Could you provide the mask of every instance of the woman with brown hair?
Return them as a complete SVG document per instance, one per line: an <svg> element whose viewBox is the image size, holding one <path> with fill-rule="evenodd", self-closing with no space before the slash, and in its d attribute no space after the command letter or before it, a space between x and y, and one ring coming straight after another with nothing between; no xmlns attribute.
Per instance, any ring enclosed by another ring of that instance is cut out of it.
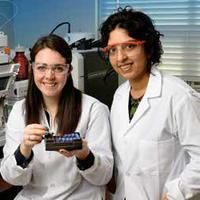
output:
<svg viewBox="0 0 200 200"><path fill-rule="evenodd" d="M72 58L72 52L65 40L57 35L49 35L41 38L36 42L31 50L31 69L29 79L28 91L26 98L16 103L10 113L7 125L6 138L6 143L4 149L4 157L1 164L1 173L3 178L9 183L13 185L23 185L22 191L17 195L16 199L32 199L37 200L46 199L50 200L61 199L76 200L74 199L97 200L101 200L105 198L105 184L109 181L112 174L113 160L111 149L109 114L108 108L103 104L94 98L84 94L74 87L71 74L72 68L71 64ZM56 151L46 151L44 137L47 130L55 136L60 136L75 132L79 132L82 139L82 149L69 151L63 148Z"/></svg>

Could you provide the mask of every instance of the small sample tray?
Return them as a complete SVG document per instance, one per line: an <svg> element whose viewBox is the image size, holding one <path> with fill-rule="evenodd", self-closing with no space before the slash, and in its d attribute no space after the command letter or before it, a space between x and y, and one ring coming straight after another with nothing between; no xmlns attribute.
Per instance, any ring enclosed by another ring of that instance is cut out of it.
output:
<svg viewBox="0 0 200 200"><path fill-rule="evenodd" d="M73 132L73 133L62 135L64 136L54 136L51 134L46 134L45 136L46 150L49 151L55 151L61 149L71 150L82 149L82 140L79 133L77 132Z"/></svg>

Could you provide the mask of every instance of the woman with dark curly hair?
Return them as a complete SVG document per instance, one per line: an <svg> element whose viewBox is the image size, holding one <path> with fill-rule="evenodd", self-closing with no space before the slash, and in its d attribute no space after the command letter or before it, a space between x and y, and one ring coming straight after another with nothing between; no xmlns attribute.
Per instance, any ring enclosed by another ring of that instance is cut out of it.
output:
<svg viewBox="0 0 200 200"><path fill-rule="evenodd" d="M116 191L113 197L116 200L170 200L174 199L179 200L190 199L200 191L200 97L198 93L181 80L175 77L166 74L155 67L161 62L161 56L163 52L160 38L162 34L156 30L150 17L140 11L135 10L130 7L120 8L113 14L108 17L101 27L101 39L103 50L114 70L127 81L120 86L115 93L111 109L111 121L113 145L115 160L115 167Z"/></svg>

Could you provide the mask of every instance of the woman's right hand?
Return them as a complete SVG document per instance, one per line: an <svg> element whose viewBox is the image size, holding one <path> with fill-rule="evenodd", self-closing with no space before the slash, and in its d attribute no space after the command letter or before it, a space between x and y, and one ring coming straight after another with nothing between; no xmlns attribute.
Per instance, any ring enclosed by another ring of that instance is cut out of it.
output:
<svg viewBox="0 0 200 200"><path fill-rule="evenodd" d="M167 197L166 193L161 199L162 200L169 200Z"/></svg>
<svg viewBox="0 0 200 200"><path fill-rule="evenodd" d="M31 155L31 151L33 147L37 144L38 144L42 141L43 137L44 136L46 131L45 127L40 124L30 124L25 127L24 132L22 143L21 142L20 149L21 153L27 158Z"/></svg>

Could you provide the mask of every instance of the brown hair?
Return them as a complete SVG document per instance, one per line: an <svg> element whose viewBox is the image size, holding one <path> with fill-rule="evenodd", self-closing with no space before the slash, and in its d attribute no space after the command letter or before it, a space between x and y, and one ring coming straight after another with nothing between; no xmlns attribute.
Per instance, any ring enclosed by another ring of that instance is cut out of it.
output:
<svg viewBox="0 0 200 200"><path fill-rule="evenodd" d="M70 73L62 92L59 103L59 107L58 112L56 116L56 119L58 123L58 132L62 134L66 134L75 131L79 121L81 115L82 107L82 95L80 91L74 87L72 77ZM26 125L33 123L40 123L40 117L41 113L44 103L41 91L37 87L34 81L33 69L30 69L29 80L27 95L25 101L25 108L26 110L25 115ZM31 62L35 62L35 57L39 51L45 48L49 48L58 52L65 58L67 63L70 64L71 69L72 54L71 50L69 46L64 39L59 36L51 34L51 35L46 36L39 38L32 48L30 54Z"/></svg>

